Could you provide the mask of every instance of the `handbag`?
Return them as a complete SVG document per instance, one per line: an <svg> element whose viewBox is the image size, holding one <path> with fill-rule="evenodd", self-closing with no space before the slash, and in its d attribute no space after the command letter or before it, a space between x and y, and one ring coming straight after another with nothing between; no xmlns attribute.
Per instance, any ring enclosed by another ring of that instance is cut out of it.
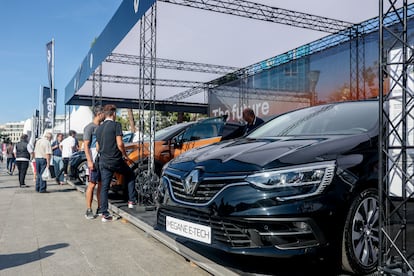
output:
<svg viewBox="0 0 414 276"><path fill-rule="evenodd" d="M41 176L43 181L45 181L52 180L52 179L49 168L46 168L42 174Z"/></svg>

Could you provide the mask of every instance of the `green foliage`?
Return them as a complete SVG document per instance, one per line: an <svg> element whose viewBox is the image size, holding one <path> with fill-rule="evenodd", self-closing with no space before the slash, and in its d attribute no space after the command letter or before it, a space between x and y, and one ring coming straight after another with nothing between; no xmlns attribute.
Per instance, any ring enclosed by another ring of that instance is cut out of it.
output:
<svg viewBox="0 0 414 276"><path fill-rule="evenodd" d="M164 128L175 124L179 122L179 117L178 112L167 112L155 111L155 121L156 119L155 127L155 131L159 130ZM200 114L182 113L182 121L193 121L202 118L206 117L206 115ZM122 124L121 125L123 131L130 131L129 121L128 118L122 118L121 116L117 116L115 120ZM150 131L149 112L145 111L144 129L144 133L148 135L149 131ZM140 120L138 113L135 109L133 113L135 123L136 125L136 129L139 130L139 126Z"/></svg>
<svg viewBox="0 0 414 276"><path fill-rule="evenodd" d="M122 127L123 132L124 131L128 131L129 129L129 123L127 118L122 118L119 116L117 116L116 119L116 121L120 123Z"/></svg>

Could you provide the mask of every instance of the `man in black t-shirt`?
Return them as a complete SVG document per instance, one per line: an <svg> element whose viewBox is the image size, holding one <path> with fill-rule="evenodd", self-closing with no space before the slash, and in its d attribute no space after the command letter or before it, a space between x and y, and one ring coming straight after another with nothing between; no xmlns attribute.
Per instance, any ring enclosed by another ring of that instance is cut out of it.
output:
<svg viewBox="0 0 414 276"><path fill-rule="evenodd" d="M128 156L127 156L122 138L122 131L121 124L115 121L116 117L116 105L105 105L103 110L105 115L105 120L96 130L96 138L97 140L96 147L99 154L99 167L101 175L101 189L100 206L102 213L102 222L112 221L112 217L108 211L108 194L112 177L115 172L122 174L128 187L128 197L129 195L128 207L133 208L137 200L137 194L135 188L135 181L134 174L131 168L126 164L124 160L129 160ZM130 162L134 162L131 159Z"/></svg>

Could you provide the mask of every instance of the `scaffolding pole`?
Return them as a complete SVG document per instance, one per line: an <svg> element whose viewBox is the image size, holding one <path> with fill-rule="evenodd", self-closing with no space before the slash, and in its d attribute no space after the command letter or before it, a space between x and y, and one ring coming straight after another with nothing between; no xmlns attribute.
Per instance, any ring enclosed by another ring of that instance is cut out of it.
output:
<svg viewBox="0 0 414 276"><path fill-rule="evenodd" d="M155 124L156 120L155 115L156 83L155 84L156 74L156 2L152 6L141 19L140 24L140 49L139 84L139 93L138 98L139 104L138 113L139 119L138 152L139 160L135 167L136 179L136 186L138 194L138 202L140 206L154 206L153 194L158 183L158 177L155 173L154 161L155 137ZM144 135L148 133L148 138L144 143ZM145 112L147 111L147 118ZM148 82L143 80L149 80Z"/></svg>
<svg viewBox="0 0 414 276"><path fill-rule="evenodd" d="M379 54L380 68L379 72L380 80L379 86L380 110L379 165L379 196L381 212L379 223L380 232L379 239L380 248L379 269L382 274L393 275L414 275L414 232L413 228L414 220L413 173L414 134L413 130L414 122L413 116L414 100L413 59L413 48L408 44L407 27L407 0L380 0L380 33ZM397 21L390 26L390 21Z"/></svg>

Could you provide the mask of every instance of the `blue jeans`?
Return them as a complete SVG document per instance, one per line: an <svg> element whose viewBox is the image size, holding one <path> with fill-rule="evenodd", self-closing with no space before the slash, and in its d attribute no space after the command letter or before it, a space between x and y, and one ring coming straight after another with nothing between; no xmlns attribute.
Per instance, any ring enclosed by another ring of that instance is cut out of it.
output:
<svg viewBox="0 0 414 276"><path fill-rule="evenodd" d="M8 172L10 172L10 174L13 170L13 166L15 163L15 158L13 157L9 157L8 159L7 157L6 163L7 161L7 166L6 164Z"/></svg>
<svg viewBox="0 0 414 276"><path fill-rule="evenodd" d="M100 207L103 215L109 215L108 208L108 194L110 187L110 183L111 183L114 172L120 173L124 176L125 182L128 186L128 193L129 201L137 202L137 193L135 187L135 177L133 171L121 158L117 165L113 166L107 165L104 160L101 159L99 165L100 172L101 176L101 188Z"/></svg>
<svg viewBox="0 0 414 276"><path fill-rule="evenodd" d="M35 188L37 192L45 192L47 188L47 185L46 181L42 180L42 174L46 168L47 164L47 162L45 158L35 158L37 174L36 177L36 186Z"/></svg>
<svg viewBox="0 0 414 276"><path fill-rule="evenodd" d="M60 156L53 156L53 163L55 172L56 180L56 181L61 182L65 181L64 180L64 176L61 174L58 178L59 173L62 169L63 168L63 164L62 157Z"/></svg>

